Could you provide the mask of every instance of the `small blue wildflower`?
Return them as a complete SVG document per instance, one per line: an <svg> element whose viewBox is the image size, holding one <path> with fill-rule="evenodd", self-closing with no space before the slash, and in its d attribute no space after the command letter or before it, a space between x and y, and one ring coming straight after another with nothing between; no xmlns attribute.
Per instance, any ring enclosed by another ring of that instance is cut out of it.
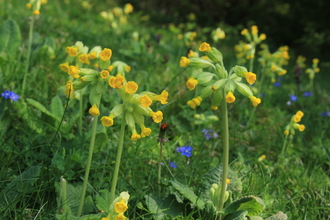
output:
<svg viewBox="0 0 330 220"><path fill-rule="evenodd" d="M330 117L330 111L326 112L322 112L321 115L322 117L326 117L326 116Z"/></svg>
<svg viewBox="0 0 330 220"><path fill-rule="evenodd" d="M190 146L181 146L183 147L178 147L176 150L177 152L182 154L183 156L190 157L192 156L192 152L193 148Z"/></svg>
<svg viewBox="0 0 330 220"><path fill-rule="evenodd" d="M313 92L307 91L302 94L306 97L312 96L314 94L312 93Z"/></svg>
<svg viewBox="0 0 330 220"><path fill-rule="evenodd" d="M298 99L298 97L294 95L290 95L290 100L294 102L296 102Z"/></svg>
<svg viewBox="0 0 330 220"><path fill-rule="evenodd" d="M18 95L14 92L7 90L2 93L2 97L6 98L4 99L8 99L8 98L16 102L17 102L20 97L19 95Z"/></svg>
<svg viewBox="0 0 330 220"><path fill-rule="evenodd" d="M173 162L169 161L171 169L172 168L177 168L178 166Z"/></svg>
<svg viewBox="0 0 330 220"><path fill-rule="evenodd" d="M217 138L218 136L217 132L216 134L212 129L203 129L202 132L203 133L206 140L210 140L213 136L213 138Z"/></svg>
<svg viewBox="0 0 330 220"><path fill-rule="evenodd" d="M276 82L272 84L276 87L280 87L281 85L281 83L280 82Z"/></svg>

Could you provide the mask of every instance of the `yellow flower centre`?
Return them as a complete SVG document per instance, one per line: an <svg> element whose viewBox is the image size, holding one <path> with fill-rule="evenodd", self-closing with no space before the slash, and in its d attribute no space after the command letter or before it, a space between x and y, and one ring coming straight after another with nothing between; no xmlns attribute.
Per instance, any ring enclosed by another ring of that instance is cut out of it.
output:
<svg viewBox="0 0 330 220"><path fill-rule="evenodd" d="M109 71L105 70L101 71L100 75L102 79L107 79L109 76Z"/></svg>

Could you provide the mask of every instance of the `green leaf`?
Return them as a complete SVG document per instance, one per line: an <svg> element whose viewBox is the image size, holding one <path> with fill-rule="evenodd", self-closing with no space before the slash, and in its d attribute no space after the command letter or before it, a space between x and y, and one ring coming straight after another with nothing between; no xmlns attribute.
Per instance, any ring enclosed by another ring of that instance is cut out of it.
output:
<svg viewBox="0 0 330 220"><path fill-rule="evenodd" d="M58 95L54 97L53 97L51 101L50 108L51 113L56 117L59 122L63 116L64 112L64 108L61 100L59 96Z"/></svg>
<svg viewBox="0 0 330 220"><path fill-rule="evenodd" d="M202 197L204 201L210 200L210 189L214 183L220 185L221 183L222 174L223 170L221 165L218 165L205 174L202 180L202 184L201 188L202 188L200 197L201 196ZM230 169L229 168L227 178L230 179L230 183L228 186L228 190L235 191L240 191L242 188L242 183L240 179L235 172Z"/></svg>
<svg viewBox="0 0 330 220"><path fill-rule="evenodd" d="M110 192L108 190L104 189L105 190L100 190L98 194L96 196L96 205L99 210L103 210L103 211L107 212L108 209L110 204Z"/></svg>
<svg viewBox="0 0 330 220"><path fill-rule="evenodd" d="M96 214L92 214L86 215L79 217L74 216L76 215L68 214L58 214L56 215L56 219L61 220L100 220L101 218L106 217L106 213L98 213Z"/></svg>
<svg viewBox="0 0 330 220"><path fill-rule="evenodd" d="M281 212L279 212L276 214L272 216L265 219L266 220L286 220L288 218L287 215L280 211Z"/></svg>
<svg viewBox="0 0 330 220"><path fill-rule="evenodd" d="M55 153L54 157L52 159L52 165L58 169L62 171L64 171L65 167L64 169L64 160L60 154L56 153Z"/></svg>
<svg viewBox="0 0 330 220"><path fill-rule="evenodd" d="M45 114L55 119L55 120L59 120L58 118L49 111L47 110L45 106L42 105L42 104L35 100L28 98L26 98L27 103L28 103L36 108Z"/></svg>
<svg viewBox="0 0 330 220"><path fill-rule="evenodd" d="M204 206L205 204L200 197L196 196L192 190L186 186L176 181L169 181L173 186L175 189L179 191L182 195L193 203L199 209L204 209Z"/></svg>
<svg viewBox="0 0 330 220"><path fill-rule="evenodd" d="M8 18L0 27L0 52L4 51L5 52L12 56L18 51L18 48L21 43L21 35L20 30L18 25L15 20L9 19Z"/></svg>
<svg viewBox="0 0 330 220"><path fill-rule="evenodd" d="M246 220L246 218L248 211L244 210L239 210L235 212L225 216L226 217L222 219L224 220Z"/></svg>
<svg viewBox="0 0 330 220"><path fill-rule="evenodd" d="M248 211L248 214L246 214L250 217L258 214L263 210L265 206L263 202L260 198L252 196L247 196L249 197L244 197L240 199L235 201L226 207L224 210L225 215L232 213L233 213L238 210L244 210Z"/></svg>
<svg viewBox="0 0 330 220"><path fill-rule="evenodd" d="M172 218L181 215L184 211L185 213L185 205L183 204L178 203L173 195L171 195L164 199L158 198L153 196L145 195L146 203L147 206L149 211L153 214L153 218L156 220L169 219L174 219Z"/></svg>
<svg viewBox="0 0 330 220"><path fill-rule="evenodd" d="M38 177L40 173L40 167L38 166L32 166L32 167L28 169L18 176L8 184L4 190L0 192L0 210L2 210L7 207L6 206L10 205L14 205L18 202L20 201L20 197L27 193L31 192L32 188L31 186L34 184Z"/></svg>

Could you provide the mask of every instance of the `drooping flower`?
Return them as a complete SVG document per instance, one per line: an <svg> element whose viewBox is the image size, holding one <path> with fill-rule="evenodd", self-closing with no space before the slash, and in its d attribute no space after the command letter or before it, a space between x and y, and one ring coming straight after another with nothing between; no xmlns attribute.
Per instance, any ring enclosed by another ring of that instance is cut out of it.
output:
<svg viewBox="0 0 330 220"><path fill-rule="evenodd" d="M70 80L66 83L65 90L64 92L67 97L72 98L74 93L74 88L71 80Z"/></svg>
<svg viewBox="0 0 330 220"><path fill-rule="evenodd" d="M97 106L96 105L92 105L93 106L89 109L89 113L93 116L96 117L94 116L99 116L100 114L100 112Z"/></svg>
<svg viewBox="0 0 330 220"><path fill-rule="evenodd" d="M252 103L253 106L256 106L260 104L261 103L261 99L259 98L254 97L256 96L251 96L250 99Z"/></svg>
<svg viewBox="0 0 330 220"><path fill-rule="evenodd" d="M120 201L120 202L115 203L114 210L115 208L115 212L121 214L119 213L124 213L128 208L128 207L124 202Z"/></svg>
<svg viewBox="0 0 330 220"><path fill-rule="evenodd" d="M211 47L210 44L209 44L205 42L204 42L200 45L199 50L199 51L204 52L210 52L211 51Z"/></svg>
<svg viewBox="0 0 330 220"><path fill-rule="evenodd" d="M229 91L226 96L226 102L229 103L233 103L236 99L232 92L230 91Z"/></svg>
<svg viewBox="0 0 330 220"><path fill-rule="evenodd" d="M255 83L256 79L256 74L255 74L251 72L247 72L245 75L245 78L247 82L251 85Z"/></svg>
<svg viewBox="0 0 330 220"><path fill-rule="evenodd" d="M108 127L113 125L114 124L113 115L109 115L111 116L104 116L100 119L102 123L102 125Z"/></svg>
<svg viewBox="0 0 330 220"><path fill-rule="evenodd" d="M158 112L152 112L150 113L152 118L155 123L160 123L163 119L163 113L160 111L156 111Z"/></svg>
<svg viewBox="0 0 330 220"><path fill-rule="evenodd" d="M104 61L106 61L110 59L112 55L112 50L108 48L104 48L100 53L100 58Z"/></svg>
<svg viewBox="0 0 330 220"><path fill-rule="evenodd" d="M187 88L191 90L194 90L197 84L198 84L198 80L194 79L195 78L190 78L186 83Z"/></svg>
<svg viewBox="0 0 330 220"><path fill-rule="evenodd" d="M185 67L189 65L190 64L190 60L186 57L181 57L180 63L180 67Z"/></svg>

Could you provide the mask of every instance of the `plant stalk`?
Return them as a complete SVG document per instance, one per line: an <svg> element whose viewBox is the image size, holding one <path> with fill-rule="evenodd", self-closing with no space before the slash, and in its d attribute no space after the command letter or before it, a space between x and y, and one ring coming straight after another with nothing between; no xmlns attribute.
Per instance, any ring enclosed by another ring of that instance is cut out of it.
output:
<svg viewBox="0 0 330 220"><path fill-rule="evenodd" d="M161 168L162 156L163 142L161 141L159 141L159 147L160 151L159 153L158 168L158 195L160 198L161 190Z"/></svg>
<svg viewBox="0 0 330 220"><path fill-rule="evenodd" d="M228 116L227 103L225 99L223 99L221 105L221 112L223 121L222 126L223 146L223 170L221 182L221 192L219 201L219 205L220 211L223 209L226 187L226 181L228 173L229 159L229 137L228 120ZM223 88L223 97L225 97L225 91ZM221 215L219 215L218 220L221 220Z"/></svg>
<svg viewBox="0 0 330 220"><path fill-rule="evenodd" d="M79 205L78 212L77 216L79 217L81 216L84 203L85 196L86 192L88 179L90 170L91 164L94 148L96 133L97 124L98 120L98 116L95 116L94 118L92 130L91 142L90 143L89 154L86 167L84 179L83 183L83 187Z"/></svg>
<svg viewBox="0 0 330 220"><path fill-rule="evenodd" d="M21 91L22 96L24 96L26 84L26 80L29 67L30 58L32 45L33 34L33 30L35 17L33 14L32 17L30 24L29 33L28 48L26 61L25 65L25 69L24 74L22 86L22 93Z"/></svg>
<svg viewBox="0 0 330 220"><path fill-rule="evenodd" d="M113 202L115 198L115 194L118 177L119 170L121 158L123 147L125 132L126 121L125 120L125 115L123 115L121 126L119 143L116 160L115 164L115 168L114 172L113 177L111 188L110 197L110 203L108 212L108 216L111 220L110 212L111 214L110 207Z"/></svg>

